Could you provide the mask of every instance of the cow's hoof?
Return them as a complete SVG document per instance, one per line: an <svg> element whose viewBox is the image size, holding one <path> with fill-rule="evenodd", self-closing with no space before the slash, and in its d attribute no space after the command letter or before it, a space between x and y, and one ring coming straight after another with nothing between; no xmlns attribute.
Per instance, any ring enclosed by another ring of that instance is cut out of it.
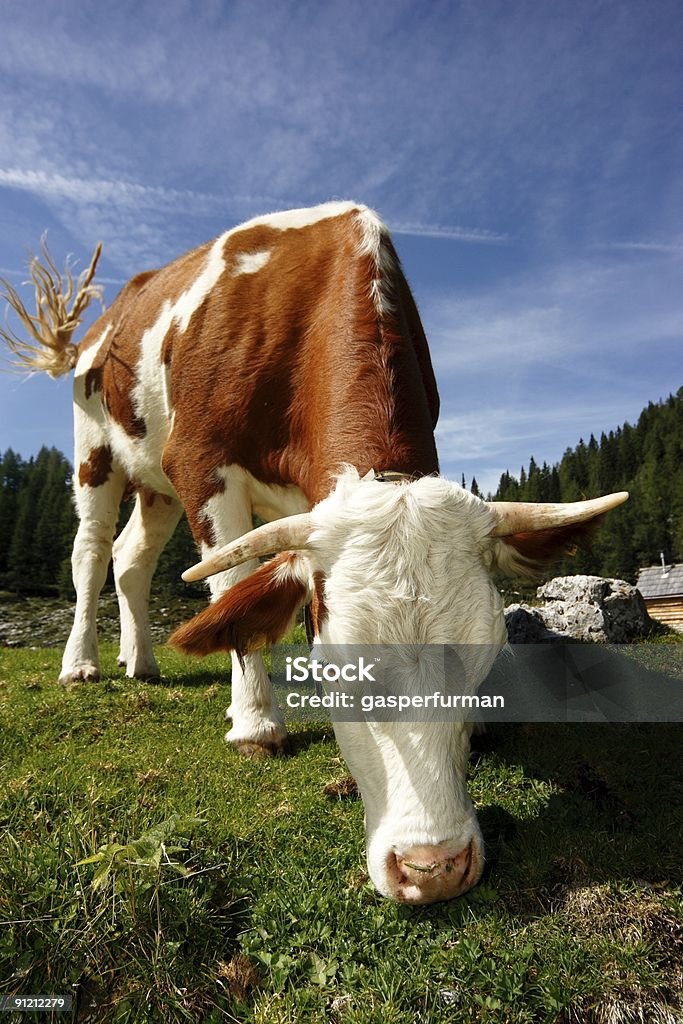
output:
<svg viewBox="0 0 683 1024"><path fill-rule="evenodd" d="M117 658L117 662L119 666L125 669L125 673L128 678L144 681L158 681L161 677L161 671L154 657L137 656L133 654L127 657L122 651Z"/></svg>
<svg viewBox="0 0 683 1024"><path fill-rule="evenodd" d="M93 665L85 665L61 673L58 679L59 684L63 686L69 686L84 682L97 682L100 678L100 673L98 668Z"/></svg>
<svg viewBox="0 0 683 1024"><path fill-rule="evenodd" d="M282 739L270 741L238 740L229 740L230 744L243 756L247 757L253 760L262 760L282 756L286 753L287 743L287 737Z"/></svg>
<svg viewBox="0 0 683 1024"><path fill-rule="evenodd" d="M239 723L235 723L234 713L232 727L225 736L225 740L242 755L254 759L262 759L275 757L283 755L287 749L288 735L286 728L283 722L274 717L265 718L254 715L246 715ZM231 705L230 712L234 710Z"/></svg>

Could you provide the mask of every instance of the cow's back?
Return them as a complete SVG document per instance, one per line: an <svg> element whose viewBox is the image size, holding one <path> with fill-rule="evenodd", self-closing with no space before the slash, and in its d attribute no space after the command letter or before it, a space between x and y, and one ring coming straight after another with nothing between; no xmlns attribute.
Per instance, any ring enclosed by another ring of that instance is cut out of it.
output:
<svg viewBox="0 0 683 1024"><path fill-rule="evenodd" d="M394 468L421 474L437 469L433 438L438 402L427 346L414 304L386 230L373 212L347 202L261 218L238 227L161 269L134 277L82 342L77 369L77 399L104 404L112 448L134 479L161 489L160 463L175 488L200 466L204 481L215 479L219 467L238 464L265 484L294 484L313 502L328 492L332 474L345 461L364 469Z"/></svg>

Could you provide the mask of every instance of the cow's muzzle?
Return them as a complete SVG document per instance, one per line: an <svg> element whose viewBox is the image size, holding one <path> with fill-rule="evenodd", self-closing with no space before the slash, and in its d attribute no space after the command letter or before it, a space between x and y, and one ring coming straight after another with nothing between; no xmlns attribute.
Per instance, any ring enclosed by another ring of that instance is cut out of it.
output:
<svg viewBox="0 0 683 1024"><path fill-rule="evenodd" d="M418 905L448 900L465 893L477 883L483 870L484 860L479 843L473 838L465 848L454 852L452 843L446 842L435 845L419 845L402 852L392 852L388 855L386 865L387 879L390 889L390 897L400 902Z"/></svg>

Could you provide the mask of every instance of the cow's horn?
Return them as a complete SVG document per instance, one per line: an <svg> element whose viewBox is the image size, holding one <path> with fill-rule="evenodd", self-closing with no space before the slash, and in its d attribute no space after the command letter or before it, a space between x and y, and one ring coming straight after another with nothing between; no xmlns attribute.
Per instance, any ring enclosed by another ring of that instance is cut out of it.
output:
<svg viewBox="0 0 683 1024"><path fill-rule="evenodd" d="M628 492L619 492L598 498L570 503L489 502L489 505L494 511L499 521L492 532L493 536L508 536L519 533L526 533L586 522L616 507L626 501L629 496Z"/></svg>
<svg viewBox="0 0 683 1024"><path fill-rule="evenodd" d="M263 525L210 554L207 558L186 570L182 575L182 579L187 582L195 582L222 571L236 566L250 559L286 550L300 550L306 548L311 528L311 522L309 513L303 513L272 522Z"/></svg>

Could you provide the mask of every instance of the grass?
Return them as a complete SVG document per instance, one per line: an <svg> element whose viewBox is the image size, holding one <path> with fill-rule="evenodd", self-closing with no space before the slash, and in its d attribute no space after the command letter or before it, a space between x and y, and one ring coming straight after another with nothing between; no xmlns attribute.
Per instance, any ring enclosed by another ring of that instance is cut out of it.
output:
<svg viewBox="0 0 683 1024"><path fill-rule="evenodd" d="M682 835L680 756L681 727L674 725L492 726L471 762L469 784L486 838L489 862L483 882L470 895L450 903L415 910L391 904L375 894L364 871L362 803L325 795L325 787L346 775L331 730L323 726L293 726L293 757L258 762L242 759L224 745L223 712L230 700L223 657L192 662L163 647L158 652L165 679L158 684L124 680L116 666L114 645L104 645L102 682L65 691L56 686L59 650L0 650L0 994L73 994L78 1022L237 1021L247 1024L444 1024L454 1022L581 1024L672 1024L683 1019Z"/></svg>

